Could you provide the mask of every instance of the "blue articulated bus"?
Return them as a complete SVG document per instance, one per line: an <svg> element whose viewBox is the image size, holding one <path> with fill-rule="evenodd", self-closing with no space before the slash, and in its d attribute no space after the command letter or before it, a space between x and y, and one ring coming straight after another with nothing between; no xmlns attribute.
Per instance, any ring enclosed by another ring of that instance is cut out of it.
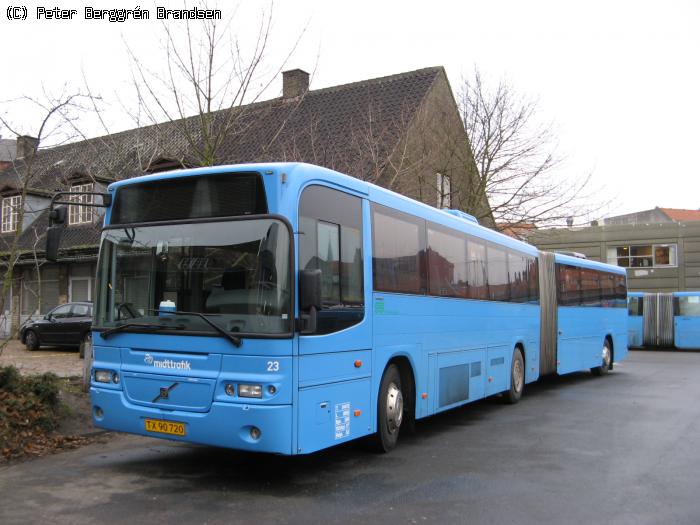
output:
<svg viewBox="0 0 700 525"><path fill-rule="evenodd" d="M629 348L658 348L688 350L700 350L700 291L684 291L671 293L641 292L628 292L628 314Z"/></svg>
<svg viewBox="0 0 700 525"><path fill-rule="evenodd" d="M109 185L97 273L91 389L94 423L105 429L238 449L283 454L305 454L370 434L384 452L394 448L400 431L417 419L499 393L509 402L518 402L525 385L545 374L589 370L604 375L627 351L625 269L560 254L547 253L483 227L463 212L439 210L368 183L319 167L292 162L183 170L120 181ZM55 250L54 224L50 229L47 256Z"/></svg>

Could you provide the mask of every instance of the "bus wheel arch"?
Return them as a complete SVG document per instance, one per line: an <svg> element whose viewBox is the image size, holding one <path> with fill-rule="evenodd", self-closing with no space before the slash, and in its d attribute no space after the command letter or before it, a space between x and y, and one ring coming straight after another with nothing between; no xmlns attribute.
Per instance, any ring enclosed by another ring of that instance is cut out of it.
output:
<svg viewBox="0 0 700 525"><path fill-rule="evenodd" d="M404 397L404 415L402 425L402 430L404 433L411 434L415 431L416 407L416 391L415 376L412 364L406 356L396 356L391 359L387 365L394 364L398 367L401 378L402 386Z"/></svg>
<svg viewBox="0 0 700 525"><path fill-rule="evenodd" d="M600 366L591 368L591 373L597 376L606 375L609 371L613 369L614 355L614 346L612 336L608 334L604 338L602 353L602 361Z"/></svg>
<svg viewBox="0 0 700 525"><path fill-rule="evenodd" d="M609 370L613 370L614 356L614 345L613 338L611 334L607 334L609 335L606 335L606 339L608 342L610 346L610 357Z"/></svg>
<svg viewBox="0 0 700 525"><path fill-rule="evenodd" d="M504 392L503 400L508 404L515 404L519 402L522 396L524 389L526 372L525 349L522 343L518 342L514 347L511 363L510 385L508 390Z"/></svg>
<svg viewBox="0 0 700 525"><path fill-rule="evenodd" d="M373 437L373 448L382 453L392 451L396 446L401 429L411 432L414 427L415 417L415 381L412 367L408 359L402 356L392 358L387 364L383 372L377 399L377 431Z"/></svg>

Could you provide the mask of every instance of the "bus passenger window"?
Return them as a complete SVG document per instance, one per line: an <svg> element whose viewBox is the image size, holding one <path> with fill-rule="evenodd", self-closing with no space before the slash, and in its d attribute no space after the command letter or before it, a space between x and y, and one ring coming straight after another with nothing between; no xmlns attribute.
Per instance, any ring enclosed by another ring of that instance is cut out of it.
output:
<svg viewBox="0 0 700 525"><path fill-rule="evenodd" d="M425 257L426 253L425 228L425 221L400 212L394 211L379 205L373 205L373 259L374 289L378 291L393 292L425 295L427 286Z"/></svg>
<svg viewBox="0 0 700 525"><path fill-rule="evenodd" d="M527 302L529 297L528 261L523 255L508 251L508 266L509 278L511 289L511 300L514 302Z"/></svg>
<svg viewBox="0 0 700 525"><path fill-rule="evenodd" d="M599 272L596 270L585 268L580 268L581 288L581 300L583 306L601 306L601 285L599 277Z"/></svg>
<svg viewBox="0 0 700 525"><path fill-rule="evenodd" d="M528 257L528 271L529 293L529 297L528 301L532 303L539 303L539 268L538 261L537 257Z"/></svg>
<svg viewBox="0 0 700 525"><path fill-rule="evenodd" d="M557 288L557 292L558 304L562 306L577 306L581 304L580 279L580 273L578 267L560 264L556 264Z"/></svg>
<svg viewBox="0 0 700 525"><path fill-rule="evenodd" d="M487 269L488 279L489 299L496 301L510 301L510 289L508 277L506 253L505 249L492 245L487 245Z"/></svg>
<svg viewBox="0 0 700 525"><path fill-rule="evenodd" d="M321 290L322 308L318 313L316 334L326 334L344 329L360 322L364 316L362 233L362 199L332 189L320 186L310 186L302 192L299 209L299 270L312 269L321 269Z"/></svg>
<svg viewBox="0 0 700 525"><path fill-rule="evenodd" d="M469 299L475 299L488 300L489 297L488 292L486 262L486 247L483 241L473 238L468 239L468 265Z"/></svg>
<svg viewBox="0 0 700 525"><path fill-rule="evenodd" d="M680 316L689 317L700 317L700 296L684 296L682 297L677 297L678 305L678 312Z"/></svg>
<svg viewBox="0 0 700 525"><path fill-rule="evenodd" d="M622 275L614 275L615 287L615 306L623 308L626 307L627 291L626 276Z"/></svg>
<svg viewBox="0 0 700 525"><path fill-rule="evenodd" d="M448 232L437 226L429 225L427 230L428 234L428 254L429 294L436 296L459 297L466 299L468 286L467 267L467 249L466 240L457 232Z"/></svg>
<svg viewBox="0 0 700 525"><path fill-rule="evenodd" d="M601 301L604 306L615 306L616 299L615 290L615 286L614 275L606 272L601 272L600 278L601 282Z"/></svg>
<svg viewBox="0 0 700 525"><path fill-rule="evenodd" d="M630 297L628 300L628 312L629 316L640 317L638 316L643 316L643 297Z"/></svg>

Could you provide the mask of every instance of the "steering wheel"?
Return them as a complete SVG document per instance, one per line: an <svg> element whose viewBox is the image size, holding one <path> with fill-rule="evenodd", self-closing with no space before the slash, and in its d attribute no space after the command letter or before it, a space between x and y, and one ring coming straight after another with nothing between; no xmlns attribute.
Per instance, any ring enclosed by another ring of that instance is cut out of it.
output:
<svg viewBox="0 0 700 525"><path fill-rule="evenodd" d="M116 305L115 304L115 308L117 313L118 320L141 317L141 314L133 307L132 303L127 302L123 302Z"/></svg>

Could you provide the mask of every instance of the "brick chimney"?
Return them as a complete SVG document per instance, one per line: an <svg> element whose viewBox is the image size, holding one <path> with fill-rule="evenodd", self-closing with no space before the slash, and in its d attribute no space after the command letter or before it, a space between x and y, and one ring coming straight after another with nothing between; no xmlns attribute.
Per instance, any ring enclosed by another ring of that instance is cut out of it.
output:
<svg viewBox="0 0 700 525"><path fill-rule="evenodd" d="M39 142L37 138L25 135L17 137L16 146L16 158L24 158L36 152L38 147Z"/></svg>
<svg viewBox="0 0 700 525"><path fill-rule="evenodd" d="M283 98L288 99L298 97L306 93L309 88L309 73L306 72L300 69L296 69L283 72Z"/></svg>

